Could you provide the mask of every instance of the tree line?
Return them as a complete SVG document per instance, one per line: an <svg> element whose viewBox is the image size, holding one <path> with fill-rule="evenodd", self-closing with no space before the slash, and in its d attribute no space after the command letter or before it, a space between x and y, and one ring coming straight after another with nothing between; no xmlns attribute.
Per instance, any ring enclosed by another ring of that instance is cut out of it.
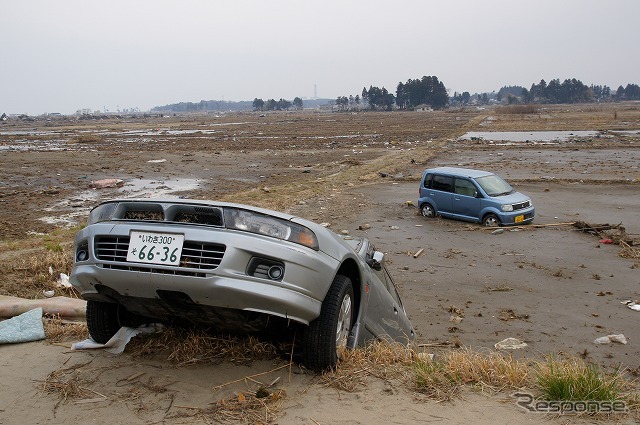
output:
<svg viewBox="0 0 640 425"><path fill-rule="evenodd" d="M506 101L506 103L548 103L552 104L565 103L582 103L599 102L617 100L640 100L640 87L636 84L629 84L625 87L620 85L615 92L607 85L594 85L588 86L574 78L572 79L566 79L562 82L558 79L553 79L548 83L543 79L537 84L532 84L530 89L518 86L505 86L499 90L497 97L498 102Z"/></svg>
<svg viewBox="0 0 640 425"><path fill-rule="evenodd" d="M359 110L388 111L395 109L408 110L423 106L440 109L450 106L473 104L484 105L492 103L582 103L624 100L640 100L640 86L633 84L621 85L614 91L606 85L586 85L575 78L563 80L553 79L547 83L544 79L537 83L533 83L529 89L521 86L504 86L497 92L476 94L472 95L467 91L460 93L456 92L450 97L444 83L435 76L425 76L415 79L408 79L405 83L399 82L394 93L390 92L385 88L370 85L368 90L365 86L360 94L338 96L333 103L339 111ZM290 101L280 98L279 100L254 98L253 102L248 101L234 102L216 101L184 102L152 108L153 111L194 112L198 111L229 110L278 111L294 109L301 110L304 106L303 101L299 96Z"/></svg>
<svg viewBox="0 0 640 425"><path fill-rule="evenodd" d="M427 105L434 109L441 109L448 105L448 97L447 90L443 83L435 76L424 76L414 80L410 79L405 83L401 82L397 84L395 95L387 90L385 87L370 86L368 90L365 86L360 95L338 96L335 101L335 105L341 110L357 110L361 109L389 111L395 108L400 109L412 109L421 105Z"/></svg>
<svg viewBox="0 0 640 425"><path fill-rule="evenodd" d="M292 106L296 109L299 110L303 109L303 100L299 97L295 97L293 102L288 101L282 98L277 101L273 99L268 99L266 102L262 99L258 98L254 98L252 105L254 110L258 111L289 110Z"/></svg>

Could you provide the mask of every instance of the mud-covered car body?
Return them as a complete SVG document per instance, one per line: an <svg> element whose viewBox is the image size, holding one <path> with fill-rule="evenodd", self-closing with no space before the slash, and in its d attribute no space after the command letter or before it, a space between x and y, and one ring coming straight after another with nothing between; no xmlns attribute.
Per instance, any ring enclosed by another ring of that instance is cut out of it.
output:
<svg viewBox="0 0 640 425"><path fill-rule="evenodd" d="M119 327L137 319L167 322L178 320L239 331L259 331L277 317L305 325L305 362L317 369L334 366L336 346L356 347L376 337L407 341L414 338L414 333L396 289L383 264L383 255L375 251L367 239L340 236L320 225L288 214L237 204L189 200L121 199L102 203L91 211L87 226L75 235L75 259L70 282L88 302L87 319L91 336L98 341L108 339ZM320 359L313 353L316 349L324 352Z"/></svg>

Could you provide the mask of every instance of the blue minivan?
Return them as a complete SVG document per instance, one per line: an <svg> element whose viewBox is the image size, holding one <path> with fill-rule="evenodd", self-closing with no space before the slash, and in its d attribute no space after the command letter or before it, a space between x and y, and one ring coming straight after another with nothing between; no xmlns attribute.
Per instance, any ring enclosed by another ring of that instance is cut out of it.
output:
<svg viewBox="0 0 640 425"><path fill-rule="evenodd" d="M421 214L426 217L432 217L439 215L445 217L481 223L486 226L493 227L504 225L517 225L530 223L534 220L535 211L530 198L514 190L505 180L493 173L486 171L449 167L440 167L425 170L421 178L418 204Z"/></svg>

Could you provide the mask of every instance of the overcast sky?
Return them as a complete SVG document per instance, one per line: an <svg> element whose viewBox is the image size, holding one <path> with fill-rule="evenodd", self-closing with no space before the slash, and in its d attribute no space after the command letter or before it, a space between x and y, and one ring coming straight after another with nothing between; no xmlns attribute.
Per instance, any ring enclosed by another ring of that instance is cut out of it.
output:
<svg viewBox="0 0 640 425"><path fill-rule="evenodd" d="M491 92L505 85L529 86L542 80L576 78L587 84L609 85L613 89L629 83L640 84L640 0L398 0L394 1L216 0L110 0L106 1L80 0L1 0L0 5L0 112L38 114L47 112L74 113L77 109L110 110L151 107L184 101L278 99L345 96L360 94L364 86L383 86L394 93L398 82L433 75L439 78L451 92Z"/></svg>

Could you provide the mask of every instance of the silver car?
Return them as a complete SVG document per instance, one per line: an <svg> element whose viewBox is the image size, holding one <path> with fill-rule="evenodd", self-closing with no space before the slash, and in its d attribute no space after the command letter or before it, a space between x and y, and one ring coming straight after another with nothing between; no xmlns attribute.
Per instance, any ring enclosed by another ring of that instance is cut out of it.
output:
<svg viewBox="0 0 640 425"><path fill-rule="evenodd" d="M75 236L74 267L69 281L88 302L86 315L89 332L95 341L105 343L121 327L156 321L168 323L185 322L241 332L257 332L273 326L290 327L300 323L303 327L302 346L303 363L309 368L320 370L335 366L341 347L354 348L376 338L408 342L416 337L394 284L385 267L383 254L375 250L367 239L339 235L313 222L283 213L237 204L189 200L121 199L101 203L90 212L87 226Z"/></svg>

